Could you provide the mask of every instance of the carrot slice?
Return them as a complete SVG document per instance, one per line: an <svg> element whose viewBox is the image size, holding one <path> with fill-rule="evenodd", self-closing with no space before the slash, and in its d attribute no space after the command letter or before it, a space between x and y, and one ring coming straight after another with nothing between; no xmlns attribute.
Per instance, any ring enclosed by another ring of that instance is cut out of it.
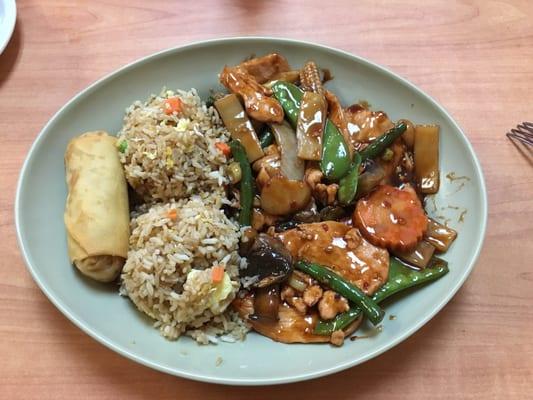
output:
<svg viewBox="0 0 533 400"><path fill-rule="evenodd" d="M167 214L168 218L172 220L172 221L176 221L177 217L177 210L175 209L170 209Z"/></svg>
<svg viewBox="0 0 533 400"><path fill-rule="evenodd" d="M182 109L182 102L180 98L178 97L173 97L166 99L164 103L164 110L165 114L169 115L175 112L180 112Z"/></svg>
<svg viewBox="0 0 533 400"><path fill-rule="evenodd" d="M211 278L213 283L219 283L223 280L224 274L224 267L222 266L214 266L212 269L211 274Z"/></svg>
<svg viewBox="0 0 533 400"><path fill-rule="evenodd" d="M376 190L358 201L353 217L355 223L366 239L376 246L385 247L391 250L402 252L413 250L427 229L428 220L421 203L413 189L408 186L402 190L398 188L386 185L382 185Z"/></svg>
<svg viewBox="0 0 533 400"><path fill-rule="evenodd" d="M215 145L219 151L220 150L226 157L229 157L231 154L231 150L230 146L226 143L222 142L219 142L215 143Z"/></svg>

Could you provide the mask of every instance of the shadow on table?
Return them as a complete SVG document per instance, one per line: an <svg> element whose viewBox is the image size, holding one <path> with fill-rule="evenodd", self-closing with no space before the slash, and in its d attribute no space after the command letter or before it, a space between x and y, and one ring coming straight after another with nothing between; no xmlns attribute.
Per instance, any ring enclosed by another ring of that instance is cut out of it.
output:
<svg viewBox="0 0 533 400"><path fill-rule="evenodd" d="M525 144L516 140L510 140L510 142L514 145L517 150L525 159L529 164L531 166L533 166L533 147Z"/></svg>
<svg viewBox="0 0 533 400"><path fill-rule="evenodd" d="M0 88L2 87L13 70L19 58L22 41L22 28L20 20L17 20L13 34L7 46L4 50L2 54L0 54Z"/></svg>

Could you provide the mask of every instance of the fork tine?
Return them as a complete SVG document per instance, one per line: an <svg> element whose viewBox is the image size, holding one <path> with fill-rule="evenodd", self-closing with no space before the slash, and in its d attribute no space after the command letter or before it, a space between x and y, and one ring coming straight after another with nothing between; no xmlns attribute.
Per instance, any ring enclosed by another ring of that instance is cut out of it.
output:
<svg viewBox="0 0 533 400"><path fill-rule="evenodd" d="M518 124L516 128L511 129L511 131L506 134L511 140L515 139L526 145L533 146L533 123L528 121Z"/></svg>
<svg viewBox="0 0 533 400"><path fill-rule="evenodd" d="M533 134L533 123L529 122L524 122L521 124L516 125L518 126L510 131L517 131L524 134L529 135Z"/></svg>
<svg viewBox="0 0 533 400"><path fill-rule="evenodd" d="M519 129L511 129L510 134L512 134L514 136L520 136L525 138L529 138L529 139L533 138L533 132L530 132Z"/></svg>
<svg viewBox="0 0 533 400"><path fill-rule="evenodd" d="M533 138L529 138L526 136L515 133L507 133L506 135L512 140L518 140L523 143L527 145L533 146Z"/></svg>
<svg viewBox="0 0 533 400"><path fill-rule="evenodd" d="M529 132L533 132L533 122L523 122L522 125L526 127L526 128Z"/></svg>

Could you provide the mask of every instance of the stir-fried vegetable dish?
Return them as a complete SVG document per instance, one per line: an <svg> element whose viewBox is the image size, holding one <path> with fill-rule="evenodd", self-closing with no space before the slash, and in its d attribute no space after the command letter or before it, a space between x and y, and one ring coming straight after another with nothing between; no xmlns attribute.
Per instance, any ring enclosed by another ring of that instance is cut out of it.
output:
<svg viewBox="0 0 533 400"><path fill-rule="evenodd" d="M418 125L408 120L392 121L383 111L374 111L365 103L345 104L326 86L331 74L311 60L300 66L291 66L285 57L279 54L269 54L261 57L249 59L236 66L225 66L220 73L220 81L228 93L216 93L214 105L231 135L230 147L232 160L228 167L231 180L229 192L233 194L237 206L226 211L234 214L241 226L240 254L247 261L240 271L242 287L232 305L254 330L274 340L286 343L330 342L338 346L367 319L373 325L379 325L385 314L380 304L385 299L403 290L439 279L448 272L447 262L438 257L448 249L458 233L428 217L423 207L424 197L439 191L439 127L435 125Z"/></svg>

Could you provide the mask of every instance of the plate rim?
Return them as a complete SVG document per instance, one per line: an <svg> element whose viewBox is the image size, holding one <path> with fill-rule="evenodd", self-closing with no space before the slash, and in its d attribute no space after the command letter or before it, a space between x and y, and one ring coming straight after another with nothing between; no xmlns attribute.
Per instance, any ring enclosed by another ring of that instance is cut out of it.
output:
<svg viewBox="0 0 533 400"><path fill-rule="evenodd" d="M5 18L7 25L7 29L4 31L7 32L4 43L0 41L0 56L8 45L10 41L14 31L16 23L17 13L17 9L15 0L1 0L6 7L6 11Z"/></svg>
<svg viewBox="0 0 533 400"><path fill-rule="evenodd" d="M217 384L250 386L284 384L319 378L353 367L374 358L404 341L424 326L452 299L471 273L478 260L485 239L488 214L488 203L486 186L480 162L467 136L447 110L429 95L408 80L393 72L387 68L344 50L325 45L307 41L280 37L258 36L229 36L205 40L201 40L159 51L137 59L107 74L73 96L48 120L33 142L25 158L17 183L14 207L15 223L18 244L24 261L33 279L46 296L62 314L85 333L108 348L129 359L147 367L176 376L193 380ZM274 43L282 43L314 48L346 57L382 73L405 85L418 94L442 113L444 117L460 134L460 139L469 151L475 167L475 173L480 183L481 200L480 209L482 218L479 222L481 233L475 243L475 250L469 264L465 266L457 284L435 305L430 313L420 321L407 329L404 333L366 355L331 367L317 369L316 371L279 378L221 378L213 375L193 373L168 367L138 355L126 348L116 344L110 339L94 330L76 317L67 305L61 303L55 296L53 292L40 278L37 270L30 259L28 248L25 244L20 223L22 214L21 203L22 188L34 153L44 137L45 133L66 110L74 106L85 97L101 86L132 69L175 53L212 45L241 42L244 41L258 41Z"/></svg>

